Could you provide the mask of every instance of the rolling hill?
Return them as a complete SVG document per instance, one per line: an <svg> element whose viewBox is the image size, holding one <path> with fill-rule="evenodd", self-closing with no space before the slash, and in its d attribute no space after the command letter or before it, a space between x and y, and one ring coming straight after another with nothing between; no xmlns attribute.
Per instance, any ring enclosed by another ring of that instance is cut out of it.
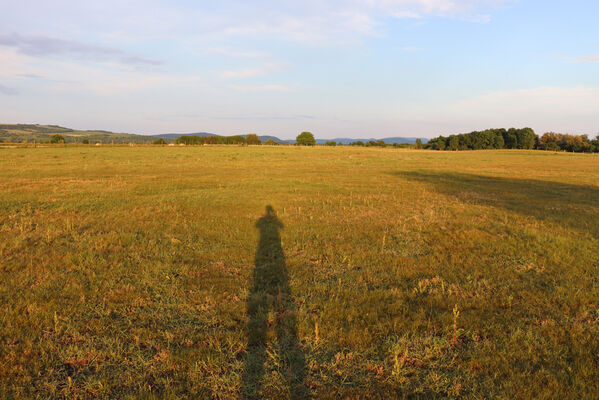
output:
<svg viewBox="0 0 599 400"><path fill-rule="evenodd" d="M211 136L223 136L217 134L205 132L185 133L170 133L154 135L147 135L123 133L119 133L101 130L77 130L54 125L24 124L0 124L0 141L16 143L25 142L45 142L49 141L52 135L58 134L63 136L67 143L79 143L86 140L92 143L113 143L117 144L132 143L150 143L158 138L162 138L171 143L181 136L198 136L202 137ZM370 139L351 138L317 139L317 144L323 144L329 141L334 141L346 145L358 141L364 142L382 140L387 144L402 143L414 144L417 138L411 137L392 137L382 139L368 138ZM263 143L269 139L281 144L293 144L296 140L288 140L269 135L257 135ZM427 139L422 138L423 143L427 143Z"/></svg>

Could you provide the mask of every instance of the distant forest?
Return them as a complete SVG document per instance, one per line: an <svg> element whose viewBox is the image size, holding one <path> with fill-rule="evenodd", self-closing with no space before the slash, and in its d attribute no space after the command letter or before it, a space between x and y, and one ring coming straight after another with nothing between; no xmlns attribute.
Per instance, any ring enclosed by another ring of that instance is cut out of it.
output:
<svg viewBox="0 0 599 400"><path fill-rule="evenodd" d="M482 131L452 135L447 137L441 136L431 139L424 147L428 149L439 150L472 150L495 149L531 149L576 152L599 153L599 135L593 140L589 139L588 135L576 135L548 132L539 137L532 128L526 128L518 129L514 128L506 129L489 129Z"/></svg>

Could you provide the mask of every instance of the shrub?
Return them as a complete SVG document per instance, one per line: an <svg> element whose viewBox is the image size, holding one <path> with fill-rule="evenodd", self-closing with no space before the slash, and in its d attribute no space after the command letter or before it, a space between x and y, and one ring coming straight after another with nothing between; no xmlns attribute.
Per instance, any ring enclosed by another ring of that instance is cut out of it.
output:
<svg viewBox="0 0 599 400"><path fill-rule="evenodd" d="M193 135L184 135L186 136L181 136L176 139L175 142L176 144L195 145L202 144L207 142L207 140L202 141L204 140L201 139L206 139L201 137Z"/></svg>
<svg viewBox="0 0 599 400"><path fill-rule="evenodd" d="M166 144L166 142L163 138L159 138L153 141L154 146L155 145L162 145Z"/></svg>
<svg viewBox="0 0 599 400"><path fill-rule="evenodd" d="M266 140L264 144L267 145L276 145L280 144L276 142L272 139L267 139L269 140Z"/></svg>
<svg viewBox="0 0 599 400"><path fill-rule="evenodd" d="M327 146L337 146L337 143L334 141L326 141L325 144Z"/></svg>
<svg viewBox="0 0 599 400"><path fill-rule="evenodd" d="M89 144L89 139L83 139L82 142L82 144Z"/></svg>
<svg viewBox="0 0 599 400"><path fill-rule="evenodd" d="M50 143L56 144L59 143L65 143L65 139L62 135L56 134L50 137Z"/></svg>

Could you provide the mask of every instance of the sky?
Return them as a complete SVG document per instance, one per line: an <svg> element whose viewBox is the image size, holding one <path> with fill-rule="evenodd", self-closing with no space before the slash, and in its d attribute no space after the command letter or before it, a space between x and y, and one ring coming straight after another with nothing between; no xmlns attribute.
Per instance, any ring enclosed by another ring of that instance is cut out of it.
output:
<svg viewBox="0 0 599 400"><path fill-rule="evenodd" d="M255 133L289 139L308 129L318 138L432 137L489 128L530 126L539 134L548 131L595 135L599 132L599 2L595 0L280 0L276 1L128 0L0 0L0 122L54 124L77 129L98 129L141 134L209 132L225 135Z"/></svg>

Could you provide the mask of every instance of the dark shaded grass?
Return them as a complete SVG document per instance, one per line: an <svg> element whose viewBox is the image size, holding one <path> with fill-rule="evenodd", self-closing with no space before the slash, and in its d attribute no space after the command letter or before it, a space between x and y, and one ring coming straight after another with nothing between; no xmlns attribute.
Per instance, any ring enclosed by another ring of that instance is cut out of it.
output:
<svg viewBox="0 0 599 400"><path fill-rule="evenodd" d="M589 185L571 184L531 179L498 177L450 172L422 171L397 172L400 177L428 184L441 193L454 196L462 202L486 206L497 207L529 217L533 217L541 221L548 221L564 228L574 229L585 235L590 235L595 238L599 237L599 188Z"/></svg>

